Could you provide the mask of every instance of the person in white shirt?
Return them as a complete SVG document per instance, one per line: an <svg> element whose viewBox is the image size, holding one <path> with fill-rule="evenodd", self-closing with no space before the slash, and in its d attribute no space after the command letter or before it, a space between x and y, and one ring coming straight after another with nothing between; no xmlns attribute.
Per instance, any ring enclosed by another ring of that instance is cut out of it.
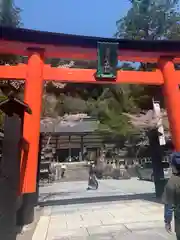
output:
<svg viewBox="0 0 180 240"><path fill-rule="evenodd" d="M63 163L61 166L61 178L64 178L65 174L67 168L65 164Z"/></svg>

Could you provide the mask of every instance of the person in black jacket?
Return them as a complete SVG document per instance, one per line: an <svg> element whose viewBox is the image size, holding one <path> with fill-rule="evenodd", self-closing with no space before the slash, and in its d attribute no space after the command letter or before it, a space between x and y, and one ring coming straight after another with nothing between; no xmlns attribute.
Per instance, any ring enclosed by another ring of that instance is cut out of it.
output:
<svg viewBox="0 0 180 240"><path fill-rule="evenodd" d="M180 240L180 152L174 152L171 159L172 163L172 175L167 184L165 187L163 195L164 209L164 215L165 227L168 232L172 232L171 225L173 214L174 213L175 226L175 230L177 238L177 240Z"/></svg>
<svg viewBox="0 0 180 240"><path fill-rule="evenodd" d="M94 190L98 189L98 182L96 177L96 173L95 166L94 162L92 162L90 163L89 174L88 186L87 190L96 189Z"/></svg>

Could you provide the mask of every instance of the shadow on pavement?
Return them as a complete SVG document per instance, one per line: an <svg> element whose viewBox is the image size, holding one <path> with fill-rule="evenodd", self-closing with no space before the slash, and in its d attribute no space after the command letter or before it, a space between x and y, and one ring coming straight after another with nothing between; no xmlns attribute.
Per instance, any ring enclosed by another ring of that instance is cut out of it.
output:
<svg viewBox="0 0 180 240"><path fill-rule="evenodd" d="M77 193L74 191L75 192L72 191L70 192L58 192L52 193L46 194L48 193L42 194L41 195L41 199L43 199L39 202L47 201L45 200L47 199L54 196L62 196L62 197L71 195L73 193Z"/></svg>
<svg viewBox="0 0 180 240"><path fill-rule="evenodd" d="M51 206L61 205L80 204L89 203L108 202L116 201L133 200L144 200L153 202L157 203L161 203L161 199L157 199L154 193L143 193L139 194L122 195L110 196L102 196L86 197L67 199L49 200L45 201L39 201L39 205L40 207ZM52 194L55 196L60 195L60 193L55 193L57 194Z"/></svg>

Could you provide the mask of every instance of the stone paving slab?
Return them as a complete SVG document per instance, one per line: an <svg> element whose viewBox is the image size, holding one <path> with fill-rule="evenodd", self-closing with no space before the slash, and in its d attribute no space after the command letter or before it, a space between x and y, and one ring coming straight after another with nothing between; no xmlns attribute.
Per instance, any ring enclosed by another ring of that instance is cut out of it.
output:
<svg viewBox="0 0 180 240"><path fill-rule="evenodd" d="M46 186L40 188L40 195L39 200L41 203L44 202L51 201L79 199L88 198L92 198L112 196L120 196L124 197L128 195L143 194L153 194L155 191L154 184L151 182L145 181L141 181L136 178L131 178L133 179L123 180L114 180L110 179L106 180L99 180L99 189L95 191L87 191L87 183L86 181L74 182L58 182L46 187Z"/></svg>
<svg viewBox="0 0 180 240"><path fill-rule="evenodd" d="M42 209L36 208L35 209L35 213L34 222L30 224L23 227L19 233L16 238L16 240L32 240L32 236L33 236L35 230L40 218L41 218L42 214Z"/></svg>
<svg viewBox="0 0 180 240"><path fill-rule="evenodd" d="M155 229L151 230L145 230L139 231L128 233L124 233L124 234L120 232L116 234L113 234L113 238L111 239L122 240L152 240L150 239L157 240L164 240L166 239L171 240L175 240L175 238L174 234L171 235L166 233L164 229Z"/></svg>
<svg viewBox="0 0 180 240"><path fill-rule="evenodd" d="M103 203L94 203L63 206L56 206L45 208L42 216L37 227L32 240L87 240L105 239L117 240L115 239L130 240L147 240L154 239L163 240L167 239L171 240L175 240L174 235L170 235L164 230L163 215L163 206L157 203L143 200L136 200L132 201L120 201L115 203L111 202Z"/></svg>
<svg viewBox="0 0 180 240"><path fill-rule="evenodd" d="M86 191L87 182L63 182L52 184L51 186L40 188L40 201L47 203L44 208L43 217L49 218L48 227L47 224L42 224L44 218L41 218L32 240L84 240L109 239L139 240L143 239L164 240L164 239L175 240L174 235L168 235L164 229L163 216L163 206L155 201L152 196L154 192L154 184L146 181L140 181L135 178L128 180L105 180L99 181L99 189L96 191ZM110 200L103 202L93 202L93 198L102 197L114 196L117 197L116 201L110 202ZM68 204L71 199L85 198L90 199L88 203L80 203L75 201L76 204ZM42 236L38 236L37 231L46 233L46 237L42 239ZM64 199L63 205L58 201ZM36 233L36 238L34 237Z"/></svg>
<svg viewBox="0 0 180 240"><path fill-rule="evenodd" d="M152 230L146 230L134 232L117 232L101 234L95 234L87 236L78 236L66 237L62 237L46 238L49 240L100 240L124 240L158 240L176 240L175 235L173 234L168 234L162 229L156 229Z"/></svg>

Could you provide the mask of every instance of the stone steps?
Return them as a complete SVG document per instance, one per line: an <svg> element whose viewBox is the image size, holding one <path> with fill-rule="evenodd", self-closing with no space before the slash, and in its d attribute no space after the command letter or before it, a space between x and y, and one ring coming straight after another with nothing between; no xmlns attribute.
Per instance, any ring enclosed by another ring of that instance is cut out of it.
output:
<svg viewBox="0 0 180 240"><path fill-rule="evenodd" d="M76 164L67 164L67 169L65 174L65 178L61 179L61 181L84 181L88 180L88 167L87 167L83 164L84 165Z"/></svg>

